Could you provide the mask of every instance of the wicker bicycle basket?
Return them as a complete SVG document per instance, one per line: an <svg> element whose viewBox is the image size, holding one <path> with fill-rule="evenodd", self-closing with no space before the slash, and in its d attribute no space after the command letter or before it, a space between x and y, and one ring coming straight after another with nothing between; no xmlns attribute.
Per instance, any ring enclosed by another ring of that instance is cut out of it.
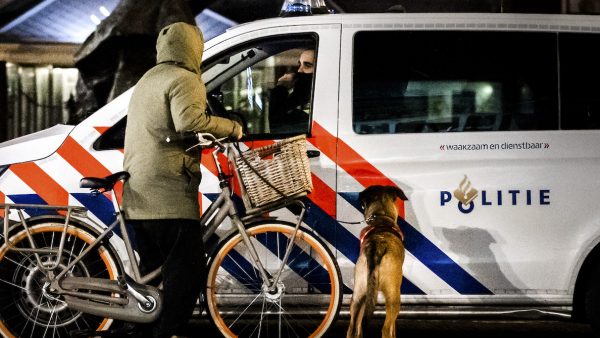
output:
<svg viewBox="0 0 600 338"><path fill-rule="evenodd" d="M310 166L306 151L306 137L302 135L285 139L270 145L248 150L236 156L234 161L244 203L248 214L259 211L263 207L280 202L288 198L294 198L303 196L312 191L313 187L311 177Z"/></svg>

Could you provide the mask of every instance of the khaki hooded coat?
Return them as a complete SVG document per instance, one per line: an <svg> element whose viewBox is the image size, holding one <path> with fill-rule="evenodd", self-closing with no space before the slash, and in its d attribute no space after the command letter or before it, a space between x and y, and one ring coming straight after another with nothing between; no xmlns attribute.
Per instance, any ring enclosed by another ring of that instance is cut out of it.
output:
<svg viewBox="0 0 600 338"><path fill-rule="evenodd" d="M203 37L198 27L183 23L174 23L162 29L157 40L157 64L140 79L135 88L129 106L125 139L124 168L131 176L124 186L123 197L123 208L127 219L199 219L198 189L201 177L199 158L199 150L185 152L185 145L165 142L166 136L189 131L211 133L217 137L234 136L241 126L229 119L206 115L206 90L201 77L200 67L203 50Z"/></svg>

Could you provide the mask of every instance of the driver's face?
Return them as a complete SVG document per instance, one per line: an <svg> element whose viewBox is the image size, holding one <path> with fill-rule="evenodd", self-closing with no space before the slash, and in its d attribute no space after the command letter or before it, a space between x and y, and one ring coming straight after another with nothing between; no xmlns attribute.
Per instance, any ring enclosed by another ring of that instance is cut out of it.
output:
<svg viewBox="0 0 600 338"><path fill-rule="evenodd" d="M301 53L301 54L298 61L298 73L303 73L312 74L314 71L314 50L306 50Z"/></svg>

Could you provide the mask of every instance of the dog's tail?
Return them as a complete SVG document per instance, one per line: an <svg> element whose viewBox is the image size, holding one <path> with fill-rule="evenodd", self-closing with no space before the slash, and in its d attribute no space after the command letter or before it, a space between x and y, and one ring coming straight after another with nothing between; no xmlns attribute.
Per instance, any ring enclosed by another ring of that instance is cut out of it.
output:
<svg viewBox="0 0 600 338"><path fill-rule="evenodd" d="M367 259L368 275L368 279L367 290L365 300L365 310L363 320L363 327L367 327L367 326L374 311L377 299L378 283L377 284L378 272L376 270L380 263L383 257L387 251L387 247L384 245L378 245L376 240L371 241L367 241L363 249Z"/></svg>

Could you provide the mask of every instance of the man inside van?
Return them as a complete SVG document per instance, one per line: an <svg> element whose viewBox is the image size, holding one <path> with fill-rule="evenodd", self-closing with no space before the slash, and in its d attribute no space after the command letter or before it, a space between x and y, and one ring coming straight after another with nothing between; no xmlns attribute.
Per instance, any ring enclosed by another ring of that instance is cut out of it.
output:
<svg viewBox="0 0 600 338"><path fill-rule="evenodd" d="M287 73L279 78L276 86L271 90L269 104L270 104L269 115L269 120L271 133L299 132L303 132L307 130L308 114L305 110L307 109L311 99L313 76L315 64L315 49L306 49L300 55L298 61L298 70L294 73Z"/></svg>
<svg viewBox="0 0 600 338"><path fill-rule="evenodd" d="M124 169L132 175L123 188L123 206L126 219L133 225L143 270L147 272L161 265L164 305L159 319L148 327L135 329L138 337L170 337L181 331L190 319L204 282L205 254L201 234L198 192L201 175L198 149L186 153L186 145L166 142L164 137L185 132L208 132L218 138L227 137L237 140L242 137L242 128L237 122L206 114L206 90L201 78L200 67L204 45L202 33L197 26L179 22L165 27L160 31L157 41L157 64L140 79L133 92L129 106L125 138Z"/></svg>

